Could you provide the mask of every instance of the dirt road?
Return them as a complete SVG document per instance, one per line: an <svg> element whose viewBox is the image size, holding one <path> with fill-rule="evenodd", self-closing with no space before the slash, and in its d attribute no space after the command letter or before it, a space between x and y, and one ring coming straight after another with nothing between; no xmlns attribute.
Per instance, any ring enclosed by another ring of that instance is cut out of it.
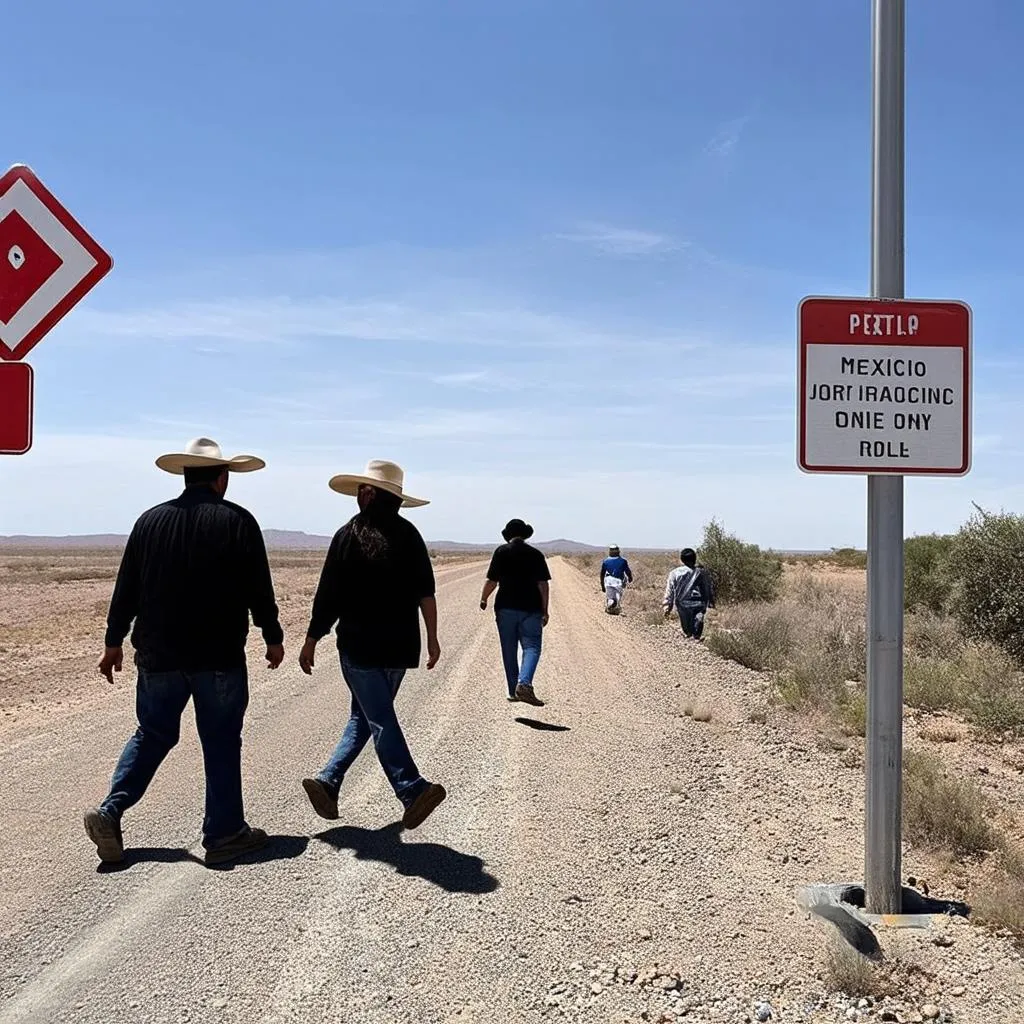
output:
<svg viewBox="0 0 1024 1024"><path fill-rule="evenodd" d="M803 742L749 721L758 697L755 676L684 643L673 631L604 615L596 583L555 559L551 619L536 688L549 702L542 710L505 703L493 617L477 608L482 565L447 566L438 573L443 659L437 669L408 676L399 709L421 770L448 786L449 800L415 833L397 831L398 807L369 748L344 785L337 828L312 815L298 781L319 767L337 739L345 708L336 662L326 641L312 680L297 669L298 635L289 636L289 660L276 674L262 669L254 651L244 762L248 819L276 837L264 855L226 870L207 870L195 859L202 808L201 761L191 723L147 796L124 820L129 857L120 871L101 871L80 826L81 811L102 797L117 755L134 725L130 674L111 692L98 677L80 681L88 696L5 721L0 728L0 798L5 826L0 878L0 1022L280 1024L284 1022L419 1022L703 1020L848 1020L848 1002L824 994L826 932L795 907L794 890L809 881L856 879L861 867L861 773ZM907 1020L930 1002L955 1021L1013 1021L1024 1002L1024 971L1008 940L951 923L948 948L934 945L931 935L900 933L895 951L908 966L898 1005ZM882 1019L882 1006L864 1006L854 1017Z"/></svg>

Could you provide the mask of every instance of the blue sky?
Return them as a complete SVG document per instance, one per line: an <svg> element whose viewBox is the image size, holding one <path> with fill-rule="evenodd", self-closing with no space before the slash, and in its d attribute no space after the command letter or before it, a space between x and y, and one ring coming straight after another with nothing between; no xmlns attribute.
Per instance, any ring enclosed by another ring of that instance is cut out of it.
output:
<svg viewBox="0 0 1024 1024"><path fill-rule="evenodd" d="M52 0L5 11L4 123L2 163L27 162L114 256L114 271L29 357L36 370L36 447L1 462L0 533L77 533L127 529L139 511L176 490L152 459L201 433L268 459L267 471L235 482L231 491L269 527L331 532L352 510L325 486L328 476L385 456L405 465L409 489L434 500L413 516L428 537L490 542L510 515L531 519L539 536L654 546L692 543L710 516L759 544L804 548L864 544L864 479L803 476L795 464L795 307L803 294L865 294L869 281L870 3L866 0L620 0L367 0L150 4ZM1023 8L1004 0L912 0L908 5L908 295L968 300L975 310L975 467L966 479L907 482L907 532L954 529L978 503L1023 510L1018 304L1024 280L1021 117Z"/></svg>

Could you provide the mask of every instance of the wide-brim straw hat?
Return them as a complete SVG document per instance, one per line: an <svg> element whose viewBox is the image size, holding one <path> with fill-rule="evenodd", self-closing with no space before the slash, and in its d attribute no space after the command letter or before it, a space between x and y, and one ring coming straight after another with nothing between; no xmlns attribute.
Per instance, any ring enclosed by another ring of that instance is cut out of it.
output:
<svg viewBox="0 0 1024 1024"><path fill-rule="evenodd" d="M201 437L189 441L183 452L166 454L156 458L156 465L165 472L183 476L185 469L224 466L231 472L251 472L263 469L266 464L262 459L251 455L238 455L228 458L224 456L218 443L208 438Z"/></svg>
<svg viewBox="0 0 1024 1024"><path fill-rule="evenodd" d="M339 474L329 480L329 487L336 492L350 496L357 496L360 486L367 485L386 491L402 499L402 507L408 508L426 506L430 501L407 495L404 491L404 472L400 466L393 462L385 460L370 460L362 474Z"/></svg>

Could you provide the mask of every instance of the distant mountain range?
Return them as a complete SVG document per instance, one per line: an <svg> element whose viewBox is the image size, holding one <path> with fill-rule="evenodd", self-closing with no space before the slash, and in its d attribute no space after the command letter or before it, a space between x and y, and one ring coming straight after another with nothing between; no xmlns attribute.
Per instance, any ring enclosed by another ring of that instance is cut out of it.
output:
<svg viewBox="0 0 1024 1024"><path fill-rule="evenodd" d="M121 548L127 539L125 535L113 534L46 536L19 535L15 536L0 536L0 548L62 549ZM263 532L268 549L276 550L320 550L328 548L331 539L329 536L309 534L304 532L268 529ZM566 539L551 540L534 545L547 553L570 554L599 553L605 549ZM427 546L434 551L454 553L483 553L491 551L497 544L476 544L442 540L427 542Z"/></svg>

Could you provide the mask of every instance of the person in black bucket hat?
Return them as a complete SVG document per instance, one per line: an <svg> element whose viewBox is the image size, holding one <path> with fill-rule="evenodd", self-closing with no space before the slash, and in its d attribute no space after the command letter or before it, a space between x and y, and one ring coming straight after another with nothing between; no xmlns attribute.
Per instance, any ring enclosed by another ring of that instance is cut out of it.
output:
<svg viewBox="0 0 1024 1024"><path fill-rule="evenodd" d="M510 703L519 701L542 707L544 702L536 696L533 681L541 654L543 629L548 623L549 583L551 576L543 553L526 542L534 533L532 526L519 519L511 519L501 533L506 543L494 550L481 596L480 609L487 610L489 597L497 590L494 606ZM520 663L519 647L523 649Z"/></svg>

